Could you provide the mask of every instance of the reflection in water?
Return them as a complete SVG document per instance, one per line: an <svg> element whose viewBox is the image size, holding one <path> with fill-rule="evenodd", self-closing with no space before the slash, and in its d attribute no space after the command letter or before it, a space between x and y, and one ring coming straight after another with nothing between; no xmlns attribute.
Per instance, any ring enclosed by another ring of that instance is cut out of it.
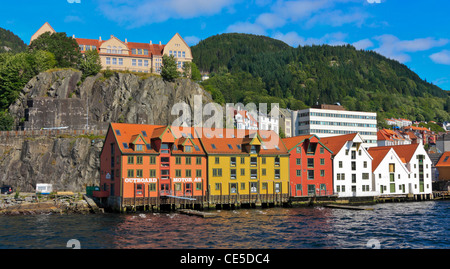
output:
<svg viewBox="0 0 450 269"><path fill-rule="evenodd" d="M449 248L449 201L442 202L429 202L386 204L373 205L370 211L356 211L321 207L250 209L214 211L221 217L215 218L202 218L175 213L108 214L100 215L47 215L25 216L0 216L0 248L66 248L67 241L71 239L79 240L82 248L152 248L157 249L172 248L195 249L193 248L238 249L258 248L262 249L311 248L366 248L368 242L379 242L381 248Z"/></svg>

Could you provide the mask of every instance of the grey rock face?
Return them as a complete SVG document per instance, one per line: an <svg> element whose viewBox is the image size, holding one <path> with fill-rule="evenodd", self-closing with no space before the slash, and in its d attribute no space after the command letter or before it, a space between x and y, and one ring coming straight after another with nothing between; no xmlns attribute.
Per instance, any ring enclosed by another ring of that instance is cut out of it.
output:
<svg viewBox="0 0 450 269"><path fill-rule="evenodd" d="M187 103L192 109L195 95L201 95L204 103L212 101L210 94L206 92L197 84L188 79L181 78L173 82L166 82L159 77L152 75L144 79L131 73L117 73L106 79L101 74L81 80L81 73L73 70L61 70L52 72L44 72L35 77L25 86L16 102L10 106L10 112L14 117L17 125L28 130L39 130L43 128L66 126L70 129L85 129L88 123L91 130L106 130L110 122L121 122L147 124L171 124L178 116L171 115L172 105L181 102ZM86 185L99 185L100 152L103 146L103 139L91 137L85 135L59 136L54 137L33 135L29 137L11 136L0 136L0 185L7 184L26 192L34 191L37 183L53 183L53 190L66 191L83 191Z"/></svg>

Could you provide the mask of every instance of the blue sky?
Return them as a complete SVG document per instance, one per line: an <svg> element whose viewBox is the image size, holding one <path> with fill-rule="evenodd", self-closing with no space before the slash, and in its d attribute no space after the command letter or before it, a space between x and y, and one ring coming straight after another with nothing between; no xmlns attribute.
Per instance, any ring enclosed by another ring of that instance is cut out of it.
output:
<svg viewBox="0 0 450 269"><path fill-rule="evenodd" d="M159 42L166 43L177 31L191 46L210 36L230 32L236 32L263 35L282 40L292 46L318 44L352 44L359 49L374 50L387 57L398 60L408 66L422 78L437 85L446 90L450 90L450 7L450 1L424 0L254 0L143 0L139 1L119 0L50 0L26 1L3 1L0 13L0 27L13 31L28 44L31 36L47 20L57 32L65 32L70 36L107 39L112 34L123 40L138 42Z"/></svg>

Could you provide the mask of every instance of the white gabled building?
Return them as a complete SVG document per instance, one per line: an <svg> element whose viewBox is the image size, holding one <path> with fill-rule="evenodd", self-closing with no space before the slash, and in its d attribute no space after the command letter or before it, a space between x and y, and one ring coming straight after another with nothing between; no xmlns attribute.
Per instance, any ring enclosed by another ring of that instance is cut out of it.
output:
<svg viewBox="0 0 450 269"><path fill-rule="evenodd" d="M410 193L410 172L392 147L373 147L368 149L369 154L373 157L372 168L373 171L372 176L374 184L374 190L380 194L378 195L397 195Z"/></svg>
<svg viewBox="0 0 450 269"><path fill-rule="evenodd" d="M359 133L353 133L344 135L320 138L322 143L333 152L333 184L334 192L338 194L338 197L356 197L373 196L378 195L374 188L375 185L372 176L372 157L363 146L364 140Z"/></svg>
<svg viewBox="0 0 450 269"><path fill-rule="evenodd" d="M408 145L401 145L382 147L378 147L378 150L382 150L384 148L392 148L398 156L405 166L409 172L408 181L407 185L405 187L405 192L414 195L425 194L427 195L432 194L432 162L425 150L422 143L416 143ZM400 187L396 184L397 192ZM387 189L389 191L390 189L390 185Z"/></svg>

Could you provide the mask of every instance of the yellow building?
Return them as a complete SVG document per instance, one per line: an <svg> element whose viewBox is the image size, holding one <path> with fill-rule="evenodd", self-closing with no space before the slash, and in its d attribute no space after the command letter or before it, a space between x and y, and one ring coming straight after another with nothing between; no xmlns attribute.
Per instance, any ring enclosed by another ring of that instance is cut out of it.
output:
<svg viewBox="0 0 450 269"><path fill-rule="evenodd" d="M181 71L185 62L192 62L193 57L190 48L180 35L176 33L167 44L163 44L159 41L156 45L151 41L148 43L142 43L130 42L126 39L123 41L112 35L108 40L96 39L74 38L77 42L82 53L88 50L97 50L100 56L101 62L103 69L108 68L112 70L127 70L136 72L153 73L160 73L162 64L162 59L163 55L174 56L178 65L178 70ZM47 32L55 33L56 32L47 21L31 38L30 43L44 33Z"/></svg>
<svg viewBox="0 0 450 269"><path fill-rule="evenodd" d="M277 134L272 131L240 130L234 129L217 129L213 132L208 129L203 129L200 140L207 154L208 162L208 186L211 204L236 204L280 203L287 202L289 193L289 155L285 146ZM227 136L227 130L231 132Z"/></svg>

